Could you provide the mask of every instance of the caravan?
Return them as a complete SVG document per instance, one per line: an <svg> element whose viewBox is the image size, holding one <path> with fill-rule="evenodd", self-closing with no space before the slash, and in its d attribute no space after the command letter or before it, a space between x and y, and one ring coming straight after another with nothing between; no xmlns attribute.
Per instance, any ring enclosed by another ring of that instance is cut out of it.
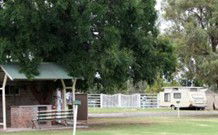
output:
<svg viewBox="0 0 218 135"><path fill-rule="evenodd" d="M171 107L172 109L176 109L177 107L184 108L192 108L205 109L206 105L207 105L207 101L205 91L208 89L201 87L164 87L164 91L159 93L158 96L159 103L160 107Z"/></svg>

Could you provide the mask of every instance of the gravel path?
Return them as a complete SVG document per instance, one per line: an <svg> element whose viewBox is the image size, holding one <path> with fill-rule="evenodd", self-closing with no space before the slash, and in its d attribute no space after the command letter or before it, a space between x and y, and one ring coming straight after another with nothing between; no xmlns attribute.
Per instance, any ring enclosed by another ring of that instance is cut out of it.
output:
<svg viewBox="0 0 218 135"><path fill-rule="evenodd" d="M177 116L177 111L174 111L170 112L134 112L118 113L113 113L97 114L88 114L89 118L114 118L131 117L166 117ZM218 111L180 111L180 115L183 116L218 116Z"/></svg>

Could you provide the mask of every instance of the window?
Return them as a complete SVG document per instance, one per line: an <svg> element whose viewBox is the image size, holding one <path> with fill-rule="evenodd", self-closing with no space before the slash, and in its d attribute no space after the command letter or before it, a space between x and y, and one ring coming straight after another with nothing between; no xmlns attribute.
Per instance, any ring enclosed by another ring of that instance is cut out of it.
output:
<svg viewBox="0 0 218 135"><path fill-rule="evenodd" d="M20 89L18 87L14 86L6 85L5 90L6 97L7 96L16 96L20 95ZM2 91L0 91L0 95L2 95Z"/></svg>
<svg viewBox="0 0 218 135"><path fill-rule="evenodd" d="M173 97L175 98L173 99L181 99L181 93L174 93Z"/></svg>
<svg viewBox="0 0 218 135"><path fill-rule="evenodd" d="M176 88L173 88L173 91L178 91L180 89Z"/></svg>
<svg viewBox="0 0 218 135"><path fill-rule="evenodd" d="M164 93L164 102L170 102L170 93Z"/></svg>

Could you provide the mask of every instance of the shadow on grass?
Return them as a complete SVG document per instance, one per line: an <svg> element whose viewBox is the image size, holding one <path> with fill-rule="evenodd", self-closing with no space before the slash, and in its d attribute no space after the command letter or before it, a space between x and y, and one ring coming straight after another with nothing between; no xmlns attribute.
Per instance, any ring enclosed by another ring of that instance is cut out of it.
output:
<svg viewBox="0 0 218 135"><path fill-rule="evenodd" d="M97 118L91 118L93 119L89 119L89 128L84 130L88 130L109 129L116 128L120 129L128 127L135 127L139 126L148 127L153 125L157 125L158 123L151 120L146 119L134 118L99 118L101 119Z"/></svg>

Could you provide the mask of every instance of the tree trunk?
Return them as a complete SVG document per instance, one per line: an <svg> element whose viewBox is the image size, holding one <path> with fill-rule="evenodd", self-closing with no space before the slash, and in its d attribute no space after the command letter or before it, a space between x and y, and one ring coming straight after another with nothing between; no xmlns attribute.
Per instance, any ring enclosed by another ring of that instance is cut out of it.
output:
<svg viewBox="0 0 218 135"><path fill-rule="evenodd" d="M211 36L211 40L212 50L214 52L216 52L216 50L218 43L218 39L217 39L213 36Z"/></svg>
<svg viewBox="0 0 218 135"><path fill-rule="evenodd" d="M218 90L218 80L216 80L216 90Z"/></svg>

